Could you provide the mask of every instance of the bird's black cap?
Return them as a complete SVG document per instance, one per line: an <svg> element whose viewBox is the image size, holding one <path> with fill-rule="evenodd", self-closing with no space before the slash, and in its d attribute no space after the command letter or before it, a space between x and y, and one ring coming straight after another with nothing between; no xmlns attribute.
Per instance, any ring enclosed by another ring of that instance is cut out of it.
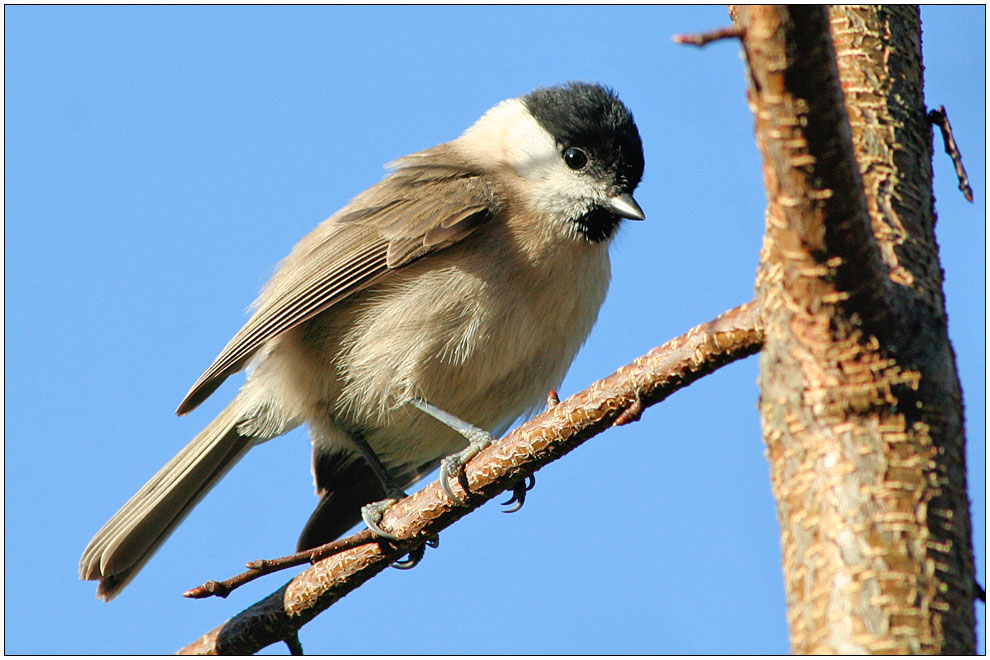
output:
<svg viewBox="0 0 990 660"><path fill-rule="evenodd" d="M592 160L591 173L605 181L611 181L619 192L631 193L642 179L644 160L641 138L630 111L618 98L612 90L597 84L578 82L571 82L563 85L540 88L524 96L522 100L531 114L557 141L563 149L573 146L587 149Z"/></svg>

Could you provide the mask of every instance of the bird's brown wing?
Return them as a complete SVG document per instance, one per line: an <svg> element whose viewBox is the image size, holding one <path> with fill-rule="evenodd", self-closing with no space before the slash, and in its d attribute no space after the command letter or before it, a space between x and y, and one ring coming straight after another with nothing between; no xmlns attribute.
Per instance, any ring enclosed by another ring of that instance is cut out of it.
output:
<svg viewBox="0 0 990 660"><path fill-rule="evenodd" d="M395 170L385 179L363 193L305 237L283 263L261 295L253 315L194 384L176 411L181 415L192 410L218 388L228 376L242 369L250 358L267 341L322 312L343 299L384 278L402 266L458 242L496 212L496 200L486 176L460 159L450 145L443 145L404 157L391 165Z"/></svg>

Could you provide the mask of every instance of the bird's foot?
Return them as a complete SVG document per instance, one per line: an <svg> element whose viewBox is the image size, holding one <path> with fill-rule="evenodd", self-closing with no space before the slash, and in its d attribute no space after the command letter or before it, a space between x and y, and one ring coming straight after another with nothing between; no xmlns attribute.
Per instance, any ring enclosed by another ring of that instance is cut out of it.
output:
<svg viewBox="0 0 990 660"><path fill-rule="evenodd" d="M448 497L457 504L463 505L464 501L454 493L449 479L453 477L461 483L462 488L468 493L467 484L460 480L463 476L463 466L484 449L491 445L494 439L491 434L439 408L420 398L412 398L411 403L420 410L431 416L463 436L468 440L468 447L461 451L446 457L441 461L440 472L440 480L441 486Z"/></svg>
<svg viewBox="0 0 990 660"><path fill-rule="evenodd" d="M399 541L401 539L393 534L384 530L380 525L384 512L390 507L396 503L406 495L402 493L400 497L391 497L364 505L361 510L361 515L362 519L369 529L377 535L389 541Z"/></svg>
<svg viewBox="0 0 990 660"><path fill-rule="evenodd" d="M527 493L535 486L535 475L529 475L514 485L512 489L512 497L502 504L505 506L511 506L506 509L502 513L513 513L521 509L525 502Z"/></svg>

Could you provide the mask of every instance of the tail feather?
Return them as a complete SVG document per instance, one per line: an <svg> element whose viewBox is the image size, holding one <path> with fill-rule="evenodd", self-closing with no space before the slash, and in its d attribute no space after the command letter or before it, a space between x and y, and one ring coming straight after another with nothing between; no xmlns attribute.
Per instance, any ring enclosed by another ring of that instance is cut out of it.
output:
<svg viewBox="0 0 990 660"><path fill-rule="evenodd" d="M318 443L314 443L313 470L320 501L304 527L297 544L297 551L307 550L335 540L361 521L361 508L366 504L386 498L385 490L370 466L358 454L343 447L330 451L323 450ZM406 489L438 466L440 457L420 465L409 465L393 469L392 477Z"/></svg>
<svg viewBox="0 0 990 660"><path fill-rule="evenodd" d="M307 550L335 540L361 521L361 507L384 498L386 493L373 471L360 456L343 450L331 453L314 450L314 472L320 501L304 527L297 544L297 551Z"/></svg>
<svg viewBox="0 0 990 660"><path fill-rule="evenodd" d="M258 439L239 434L237 426L244 418L239 396L183 449L143 486L95 535L82 555L79 567L80 579L99 580L97 596L108 601L115 597L134 577L185 517L203 497L246 452Z"/></svg>

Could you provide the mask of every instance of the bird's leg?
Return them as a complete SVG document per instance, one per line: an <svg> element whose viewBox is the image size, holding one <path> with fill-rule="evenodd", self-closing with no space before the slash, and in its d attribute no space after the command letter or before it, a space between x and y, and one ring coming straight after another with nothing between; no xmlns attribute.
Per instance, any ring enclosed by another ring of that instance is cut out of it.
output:
<svg viewBox="0 0 990 660"><path fill-rule="evenodd" d="M450 477L459 477L462 473L464 465L484 449L491 445L494 439L491 434L439 408L420 398L414 398L410 401L415 407L439 421L463 436L469 441L468 447L461 451L446 457L441 461L440 472L440 482L444 491L449 498L458 504L463 505L463 500L453 492L449 482Z"/></svg>
<svg viewBox="0 0 990 660"><path fill-rule="evenodd" d="M382 529L379 524L386 509L407 496L404 491L391 475L385 466L371 447L360 433L352 433L351 438L356 448L379 481L387 498L362 506L361 513L362 519L370 530L385 539L392 541L400 540L398 537Z"/></svg>
<svg viewBox="0 0 990 660"><path fill-rule="evenodd" d="M381 528L380 523L385 510L407 495L391 475L372 448L360 434L352 434L351 438L357 449L380 482L386 495L385 499L364 505L361 510L361 516L368 529L388 541L400 541L400 537L385 531ZM435 547L439 546L439 536L433 536L422 545L410 552L407 559L393 563L393 567L401 569L410 569L418 565L424 555L426 546Z"/></svg>

